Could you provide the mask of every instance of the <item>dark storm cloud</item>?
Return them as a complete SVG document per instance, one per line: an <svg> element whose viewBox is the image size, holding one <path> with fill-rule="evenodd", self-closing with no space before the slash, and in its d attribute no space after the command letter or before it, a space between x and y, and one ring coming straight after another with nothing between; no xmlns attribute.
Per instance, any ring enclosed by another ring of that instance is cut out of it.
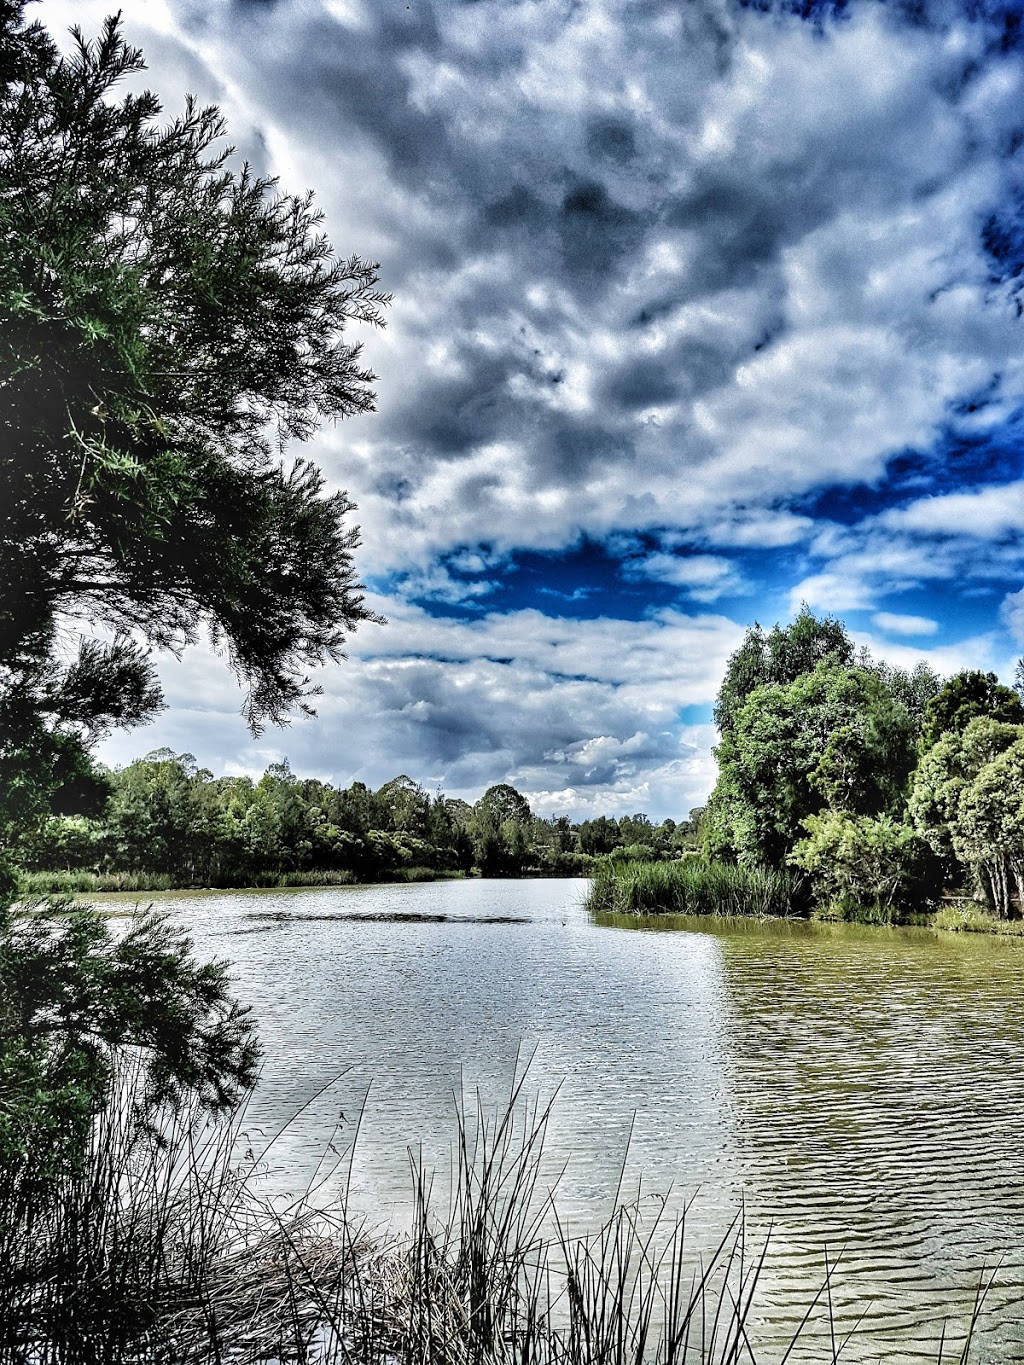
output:
<svg viewBox="0 0 1024 1365"><path fill-rule="evenodd" d="M698 486L677 477L686 468L711 500L734 497L739 464L754 464L751 492L775 500L838 480L875 479L902 446L930 439L947 396L935 393L1003 340L961 335L933 300L975 277L986 248L1005 276L1016 269L1016 239L998 207L1004 191L987 171L1013 134L1013 89L989 95L999 17L970 22L952 6L933 5L914 24L900 8L861 3L838 11L811 7L802 23L782 4L763 14L713 0L679 6L606 3L516 6L295 1L286 5L187 9L190 34L213 51L300 162L305 152L337 180L319 181L322 199L353 245L379 241L386 278L398 297L382 370L382 412L372 425L374 516L387 519L387 489L400 490L401 526L422 506L426 541L439 553L437 509L457 507L458 538L477 515L480 533L546 542L633 521L684 519ZM836 452L856 389L879 414L845 451ZM871 389L884 381L911 391L901 408L876 402ZM899 277L875 303L886 255ZM974 239L943 248L941 238L968 231ZM756 427L773 433L758 456ZM531 489L548 500L530 511ZM788 450L771 451L784 430Z"/></svg>

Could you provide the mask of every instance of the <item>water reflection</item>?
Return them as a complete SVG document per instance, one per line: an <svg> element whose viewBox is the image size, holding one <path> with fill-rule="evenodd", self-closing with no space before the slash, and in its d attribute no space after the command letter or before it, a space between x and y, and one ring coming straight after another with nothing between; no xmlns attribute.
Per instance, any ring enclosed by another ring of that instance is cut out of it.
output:
<svg viewBox="0 0 1024 1365"><path fill-rule="evenodd" d="M824 1246L843 1257L834 1300L841 1325L851 1327L870 1301L865 1321L844 1356L854 1360L886 1357L936 1359L940 1316L966 1317L976 1285L986 1269L1001 1265L975 1359L1019 1359L1022 1256L1019 1242L1022 1211L1020 1062L1024 1029L1020 945L985 939L956 940L919 930L889 931L820 926L735 924L715 927L728 992L729 1074L737 1098L736 1151L755 1227L773 1229L763 1288L780 1321L798 1322L811 1283L822 1278ZM693 932L694 922L676 921L670 928Z"/></svg>
<svg viewBox="0 0 1024 1365"><path fill-rule="evenodd" d="M609 1211L632 1125L625 1189L673 1190L677 1206L696 1194L687 1225L694 1248L710 1249L743 1201L754 1232L771 1229L771 1252L762 1277L760 1336L770 1342L795 1325L823 1274L823 1248L844 1256L833 1299L841 1325L850 1325L870 1299L873 1306L842 1360L908 1359L927 1334L920 1324L966 1311L981 1268L1004 1260L979 1360L1020 1358L1021 1254L1020 1066L1024 1011L1019 985L1024 944L847 927L589 919L582 907L583 882L478 882L232 894L168 900L189 924L201 950L234 961L241 993L254 1004L268 1057L250 1117L253 1128L269 1132L304 1105L316 1088L343 1071L340 1080L305 1110L276 1150L277 1180L311 1171L337 1118L345 1141L369 1087L352 1169L352 1198L376 1218L404 1217L409 1205L408 1145L422 1145L425 1162L448 1171L454 1092L479 1090L494 1104L511 1086L516 1056L534 1053L529 1088L544 1097L561 1085L547 1151L550 1174L570 1158L558 1203L575 1226L589 1225Z"/></svg>

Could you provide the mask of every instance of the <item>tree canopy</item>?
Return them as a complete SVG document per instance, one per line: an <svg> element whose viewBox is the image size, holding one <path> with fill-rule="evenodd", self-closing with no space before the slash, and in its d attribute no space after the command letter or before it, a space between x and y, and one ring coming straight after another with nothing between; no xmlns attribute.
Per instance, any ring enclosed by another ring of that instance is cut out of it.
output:
<svg viewBox="0 0 1024 1365"><path fill-rule="evenodd" d="M0 0L0 698L0 1151L27 1150L60 1130L80 1143L119 1048L143 1050L148 1099L174 1099L189 1090L214 1107L230 1103L252 1082L257 1049L248 1020L230 995L224 968L195 963L189 943L160 920L147 919L116 942L97 911L12 910L13 879L4 855L45 828L51 812L100 812L110 783L90 762L90 747L110 726L140 724L162 704L147 648L179 648L207 634L226 655L245 692L243 708L252 729L308 704L310 668L340 656L347 633L368 619L352 556L357 538L346 493L329 491L313 463L288 456L287 443L309 438L321 422L373 409L373 377L346 333L351 324L380 325L387 298L377 287L377 266L333 251L310 193L290 194L233 159L219 112L188 99L181 114L162 123L158 98L116 89L145 65L112 18L93 42L76 29L65 57L41 24L26 22L24 0ZM149 833L170 859L212 815L182 778L183 817ZM123 796L124 815L150 812L169 771L159 760ZM264 804L287 821L288 803Z"/></svg>
<svg viewBox="0 0 1024 1365"><path fill-rule="evenodd" d="M982 717L1015 725L1024 723L1024 703L1014 690L999 684L995 673L966 670L952 676L928 702L924 714L921 737L922 752L928 750L946 733L963 733L972 720Z"/></svg>
<svg viewBox="0 0 1024 1365"><path fill-rule="evenodd" d="M5 491L0 529L0 662L7 688L53 657L53 621L70 619L177 648L206 629L223 648L246 691L245 710L251 724L282 719L309 694L308 669L340 654L346 633L369 617L357 587L347 495L327 492L315 466L283 457L285 441L310 437L320 422L373 407L372 376L344 334L350 323L380 324L384 303L374 265L334 254L310 194L289 195L245 166L232 170L220 113L189 100L181 114L165 123L153 93L116 95L117 82L143 68L142 55L126 43L114 18L93 43L74 30L74 49L64 57L39 23L25 24L21 0L3 0L0 11L0 419L5 429L0 475ZM96 699L81 696L84 711L96 717Z"/></svg>

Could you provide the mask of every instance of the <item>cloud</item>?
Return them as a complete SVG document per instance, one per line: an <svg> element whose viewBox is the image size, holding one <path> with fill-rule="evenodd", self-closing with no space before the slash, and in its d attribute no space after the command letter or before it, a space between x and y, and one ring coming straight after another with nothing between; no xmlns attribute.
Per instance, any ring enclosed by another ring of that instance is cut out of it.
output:
<svg viewBox="0 0 1024 1365"><path fill-rule="evenodd" d="M872 621L880 630L893 634L920 636L934 635L938 629L938 623L934 620L924 616L898 614L885 611L874 613Z"/></svg>
<svg viewBox="0 0 1024 1365"><path fill-rule="evenodd" d="M809 606L831 614L868 607L872 605L871 593L864 584L854 577L838 573L826 572L807 577L793 587L789 595L791 612L796 612L804 602Z"/></svg>
<svg viewBox="0 0 1024 1365"><path fill-rule="evenodd" d="M753 617L789 600L832 611L874 610L877 630L906 634L946 615L937 592L922 618L900 613L902 591L985 592L969 642L926 651L929 659L996 658L997 602L1024 578L1015 425L1024 395L1015 267L1021 183L1019 133L1024 67L984 7L880 5L859 0L805 22L786 10L700 0L681 6L598 0L584 6L294 0L212 6L200 0L162 0L127 14L128 37L143 44L169 111L188 87L222 104L241 154L291 188L315 187L338 249L378 260L395 300L386 333L367 335L366 359L379 373L379 411L320 434L308 451L360 506L359 572L387 595L388 630L359 632L348 664L325 672L321 720L283 737L298 767L383 779L403 767L465 788L518 776L541 801L570 790L582 811L644 794L675 814L710 775L709 737L680 723L679 707L707 704L741 627L721 616L666 612L640 622L615 619L615 603L594 592L598 620L487 610L494 587L529 600L502 572L517 551L565 552L587 539L621 554L626 593L643 577L691 607L749 589ZM174 682L163 732L223 764L262 764L234 716L238 701L203 655L190 653L188 683ZM106 8L100 0L41 0L43 22L97 29ZM994 446L987 488L963 471L986 440ZM588 585L565 595L584 606Z"/></svg>
<svg viewBox="0 0 1024 1365"><path fill-rule="evenodd" d="M441 784L451 794L474 798L494 781L510 781L546 809L553 791L573 792L557 809L573 813L644 808L677 818L706 797L713 779L711 726L680 719L683 709L710 705L728 657L741 638L741 628L722 616L661 611L642 621L570 620L531 611L489 615L471 621L441 620L403 602L373 598L370 604L389 615L389 627L361 628L346 662L322 674L325 691L315 721L297 720L287 732L251 741L238 714L239 696L224 663L208 650L192 649L185 665L166 659L161 669L170 709L148 727L106 740L101 753L105 761L122 763L160 745L187 750L215 771L256 771L286 753L295 770L345 783L357 778L377 787L404 769L431 788Z"/></svg>
<svg viewBox="0 0 1024 1365"><path fill-rule="evenodd" d="M743 592L747 585L729 560L716 556L701 554L682 556L664 553L656 553L646 557L627 561L625 568L628 577L651 579L683 588L693 600L710 603L725 595Z"/></svg>
<svg viewBox="0 0 1024 1365"><path fill-rule="evenodd" d="M926 649L877 637L868 632L855 630L851 633L857 645L865 647L876 658L910 671L920 663L928 664L944 678L965 670L991 670L1003 677L1013 677L1013 661L1005 654L995 631L970 636L946 645L932 645Z"/></svg>
<svg viewBox="0 0 1024 1365"><path fill-rule="evenodd" d="M1024 589L1007 594L1002 601L1000 612L1001 619L1013 640L1018 646L1024 646Z"/></svg>
<svg viewBox="0 0 1024 1365"><path fill-rule="evenodd" d="M225 100L235 133L261 142L265 163L290 185L316 185L338 245L380 258L396 299L387 335L370 337L369 358L381 373L379 415L353 421L317 449L362 508L365 571L381 575L415 558L423 569L455 543L554 548L578 535L676 525L695 535L741 500L763 508L827 484L879 479L899 451L926 448L952 417L973 429L1004 417L1021 395L1022 368L1011 291L995 282L981 227L1011 193L1005 165L1024 83L1019 61L994 49L986 22L949 11L914 26L896 8L854 3L841 21L809 24L706 0L672 11L605 0L586 6L319 5L310 0L224 7L168 0L155 35L142 11L128 22L154 49L165 88L185 74ZM964 393L987 389L984 408L955 415ZM68 5L46 0L45 13L68 15Z"/></svg>
<svg viewBox="0 0 1024 1365"><path fill-rule="evenodd" d="M919 499L906 506L887 511L878 518L878 525L886 530L961 537L974 537L987 541L1009 534L1018 535L1024 523L1024 480L1011 483Z"/></svg>

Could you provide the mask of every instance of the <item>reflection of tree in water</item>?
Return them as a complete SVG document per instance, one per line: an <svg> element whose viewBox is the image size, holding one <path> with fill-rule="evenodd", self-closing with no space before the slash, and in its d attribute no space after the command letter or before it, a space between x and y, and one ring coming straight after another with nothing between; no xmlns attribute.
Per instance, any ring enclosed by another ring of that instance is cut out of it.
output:
<svg viewBox="0 0 1024 1365"><path fill-rule="evenodd" d="M1018 1082L1024 1011L1018 988L1019 952L1005 943L943 939L922 932L795 925L747 925L720 933L731 1008L730 1070L737 1101L737 1133L755 1227L771 1225L773 1250L763 1282L763 1302L788 1315L807 1303L808 1287L822 1281L824 1246L843 1259L836 1300L841 1319L853 1321L870 1305L853 1358L875 1358L882 1340L921 1343L922 1325L969 1311L980 1272L1002 1262L984 1333L997 1341L1007 1329L1003 1307L1020 1296L1024 1273L1016 1239L1024 1210L1020 1179L1019 1136L1024 1107Z"/></svg>

